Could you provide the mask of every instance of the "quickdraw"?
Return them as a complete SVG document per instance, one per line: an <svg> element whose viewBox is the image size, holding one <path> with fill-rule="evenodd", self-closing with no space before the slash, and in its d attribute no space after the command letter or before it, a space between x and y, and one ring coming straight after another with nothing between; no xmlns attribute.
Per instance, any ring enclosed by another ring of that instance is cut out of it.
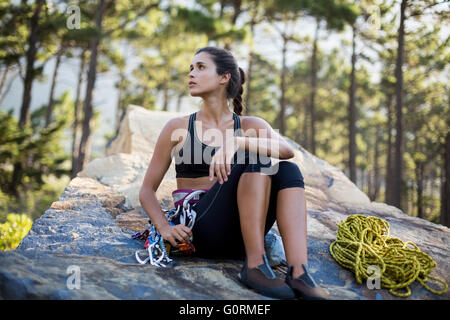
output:
<svg viewBox="0 0 450 320"><path fill-rule="evenodd" d="M179 244L178 248L171 249L170 243L166 242L156 228L149 219L149 227L143 231L132 235L133 239L145 241L144 250L137 250L135 253L136 260L141 264L149 263L152 265L159 267L168 267L173 260L169 256L169 250L173 253L179 253L190 254L196 251L192 243L193 237L190 238L190 242ZM197 202L201 194L205 193L209 190L202 189L191 192L186 192L183 189L183 193L187 193L182 198L174 202L176 207L169 210L165 210L164 213L168 221L171 225L175 225L174 221L179 219L179 223L184 225L191 229L193 228L197 214L192 208L190 204ZM174 200L180 196L180 192L177 190L172 193Z"/></svg>

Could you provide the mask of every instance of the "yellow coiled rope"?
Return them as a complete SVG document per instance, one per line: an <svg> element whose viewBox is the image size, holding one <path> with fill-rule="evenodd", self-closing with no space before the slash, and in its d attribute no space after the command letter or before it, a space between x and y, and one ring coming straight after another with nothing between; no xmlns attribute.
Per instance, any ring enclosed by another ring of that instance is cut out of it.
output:
<svg viewBox="0 0 450 320"><path fill-rule="evenodd" d="M373 277L373 268L368 266L377 266L380 271L380 277L381 287L388 289L391 294L401 297L408 297L411 293L409 285L417 279L426 289L435 294L442 294L448 290L448 285L445 280L429 275L437 263L427 254L423 252L412 242L404 242L397 238L389 237L390 225L384 220L376 217L354 214L337 224L338 228L336 240L330 246L330 253L340 265L354 272L357 280L361 284L363 280ZM427 283L428 279L434 279L445 287L441 290L432 289Z"/></svg>

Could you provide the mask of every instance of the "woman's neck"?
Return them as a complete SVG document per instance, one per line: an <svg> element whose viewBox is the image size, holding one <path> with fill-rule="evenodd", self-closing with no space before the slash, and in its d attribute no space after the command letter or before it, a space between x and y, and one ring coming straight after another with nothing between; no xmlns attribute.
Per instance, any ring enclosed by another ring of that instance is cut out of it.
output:
<svg viewBox="0 0 450 320"><path fill-rule="evenodd" d="M214 103L210 101L204 101L201 111L199 112L202 120L206 120L206 122L210 122L218 126L222 123L229 120L232 116L232 112L230 110L226 100L221 101L217 101Z"/></svg>

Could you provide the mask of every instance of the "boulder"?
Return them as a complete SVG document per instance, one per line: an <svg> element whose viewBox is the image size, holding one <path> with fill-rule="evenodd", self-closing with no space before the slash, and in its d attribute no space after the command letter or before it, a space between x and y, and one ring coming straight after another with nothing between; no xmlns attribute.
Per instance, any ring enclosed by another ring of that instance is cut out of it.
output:
<svg viewBox="0 0 450 320"><path fill-rule="evenodd" d="M150 265L139 265L134 258L135 250L144 248L142 242L131 238L132 234L145 228L148 217L138 201L138 192L151 157L159 133L167 120L183 114L147 110L137 106L130 106L121 122L119 133L108 145L105 157L93 160L69 184L59 198L33 225L29 233L15 250L0 252L0 298L7 299L271 299L258 294L242 285L236 277L243 263L237 260L218 260L187 257L177 257L174 268L157 268ZM369 289L366 284L357 283L352 272L339 266L329 253L329 246L336 237L337 223L352 214L375 215L389 222L392 236L415 243L435 260L437 265L432 274L450 282L449 252L450 236L449 228L407 215L397 208L381 203L373 202L347 178L341 170L312 155L292 140L285 138L295 150L295 157L289 160L297 164L304 175L308 217L308 256L310 269L316 281L329 290L332 299L449 299L449 292L439 295L432 294L416 282L411 285L412 294L407 298L397 298L384 289ZM175 170L173 161L156 193L162 208L167 209L173 205L171 193L176 187ZM286 270L278 266L275 270L280 276ZM272 229L278 233L276 226Z"/></svg>

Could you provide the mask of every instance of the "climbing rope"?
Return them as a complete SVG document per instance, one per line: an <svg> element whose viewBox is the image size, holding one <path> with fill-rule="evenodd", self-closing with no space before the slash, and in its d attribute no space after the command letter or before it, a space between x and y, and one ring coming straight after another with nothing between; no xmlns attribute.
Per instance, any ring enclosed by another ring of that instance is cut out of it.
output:
<svg viewBox="0 0 450 320"><path fill-rule="evenodd" d="M440 295L448 291L448 285L445 280L429 275L437 263L426 253L421 251L415 244L409 241L404 242L400 239L389 236L390 225L386 221L377 217L354 214L337 224L338 228L336 240L329 247L331 255L342 266L354 272L357 281L361 284L363 280L373 277L373 266L377 266L380 271L380 281L381 287L388 289L391 294L401 297L408 297L411 293L409 285L416 280L432 293ZM430 278L444 285L442 290L433 289L426 283Z"/></svg>
<svg viewBox="0 0 450 320"><path fill-rule="evenodd" d="M135 257L139 264L144 264L149 263L152 265L159 267L168 267L174 259L169 258L169 253L180 254L191 254L196 251L192 243L192 238L191 236L190 241L181 243L176 247L172 249L170 243L164 240L162 236L149 219L149 227L143 231L133 234L132 238L136 240L141 240L145 241L144 246L145 250L139 250L135 251ZM196 219L197 214L192 207L192 203L194 199L198 199L201 194L206 193L206 191L202 189L203 190L195 190L192 192L187 192L177 203L176 208L163 211L168 222L173 226L175 220L179 220L179 223L184 225L192 230Z"/></svg>

